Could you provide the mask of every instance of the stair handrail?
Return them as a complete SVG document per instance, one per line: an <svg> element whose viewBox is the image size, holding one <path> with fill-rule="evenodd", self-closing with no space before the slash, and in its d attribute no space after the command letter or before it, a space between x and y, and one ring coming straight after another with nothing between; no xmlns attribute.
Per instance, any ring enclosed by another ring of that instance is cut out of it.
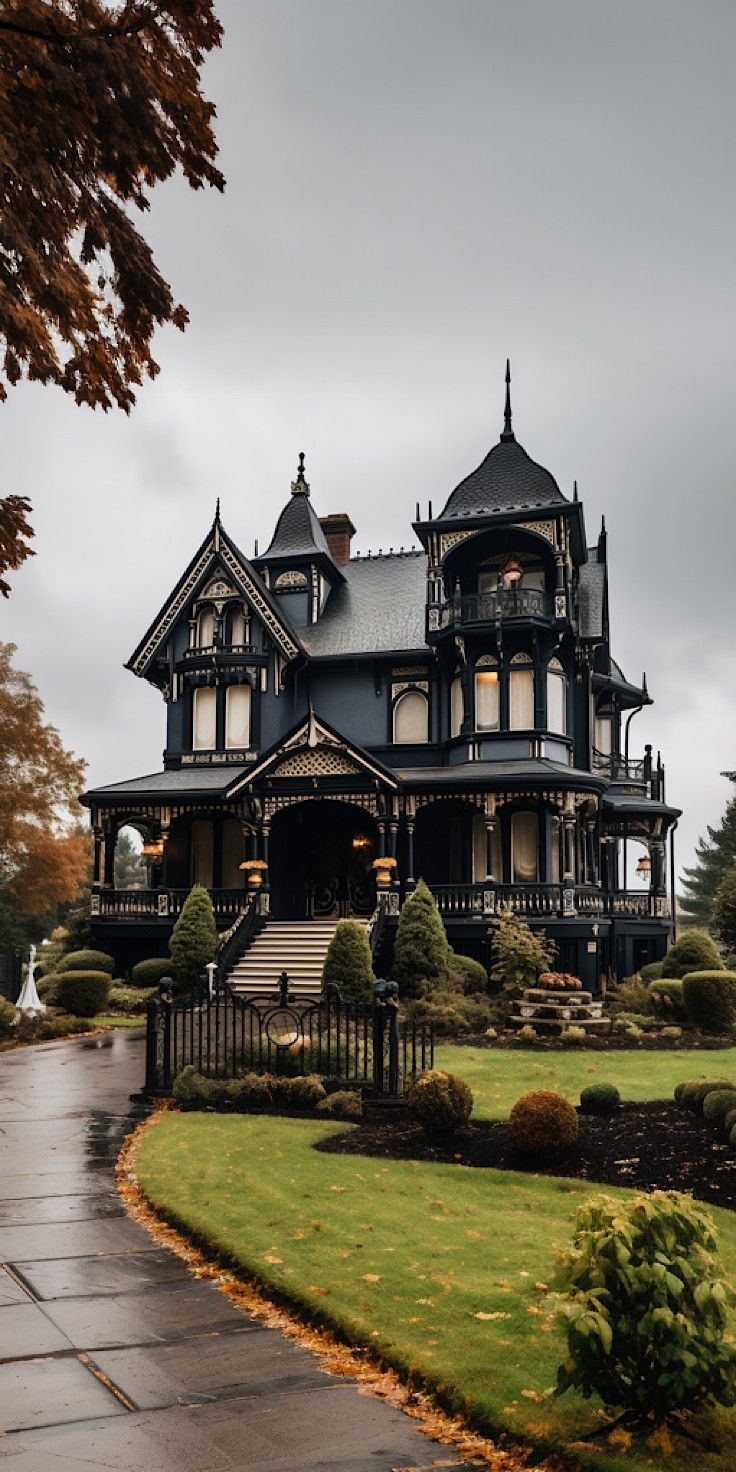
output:
<svg viewBox="0 0 736 1472"><path fill-rule="evenodd" d="M385 931L386 909L379 899L369 923L369 942L372 960L379 954Z"/></svg>
<svg viewBox="0 0 736 1472"><path fill-rule="evenodd" d="M264 922L264 918L260 912L257 894L252 893L247 896L245 905L233 924L219 938L217 955L218 973L220 985L225 983L233 966L246 946L253 938Z"/></svg>

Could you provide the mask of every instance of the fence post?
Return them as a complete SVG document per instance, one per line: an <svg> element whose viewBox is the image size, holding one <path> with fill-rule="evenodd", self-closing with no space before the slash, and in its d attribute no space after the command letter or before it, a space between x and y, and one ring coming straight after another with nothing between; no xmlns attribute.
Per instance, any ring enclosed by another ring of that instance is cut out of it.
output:
<svg viewBox="0 0 736 1472"><path fill-rule="evenodd" d="M386 1009L388 1028L388 1092L391 1097L397 1097L399 1093L399 1023L398 1000L398 985L394 982L386 983L387 991Z"/></svg>
<svg viewBox="0 0 736 1472"><path fill-rule="evenodd" d="M160 1001L159 1005L163 1031L163 1054L161 1086L166 1093L170 1092L171 1086L171 1022L173 991L173 979L165 976L160 983Z"/></svg>
<svg viewBox="0 0 736 1472"><path fill-rule="evenodd" d="M160 1006L158 998L152 997L147 1004L146 1017L145 1081L143 1090L147 1094L155 1094L158 1080L158 1033Z"/></svg>
<svg viewBox="0 0 736 1472"><path fill-rule="evenodd" d="M373 1082L376 1092L380 1095L384 1093L384 1036L386 1016L385 998L387 983L383 980L377 980L374 986L373 1027Z"/></svg>

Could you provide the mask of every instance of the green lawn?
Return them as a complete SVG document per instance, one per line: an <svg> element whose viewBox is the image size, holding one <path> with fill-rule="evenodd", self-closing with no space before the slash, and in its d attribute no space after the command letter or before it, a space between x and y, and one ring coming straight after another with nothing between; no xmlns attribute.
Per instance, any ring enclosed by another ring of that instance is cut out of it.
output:
<svg viewBox="0 0 736 1472"><path fill-rule="evenodd" d="M624 1100L672 1099L675 1083L688 1078L704 1074L736 1078L736 1048L709 1051L697 1050L663 1052L638 1050L546 1052L531 1049L505 1050L444 1045L436 1047L435 1062L436 1067L456 1073L466 1080L474 1094L474 1117L481 1119L507 1118L513 1104L522 1093L535 1088L556 1089L577 1105L581 1089L592 1082L611 1082L617 1086Z"/></svg>
<svg viewBox="0 0 736 1472"><path fill-rule="evenodd" d="M120 1028L145 1027L146 1023L146 1015L126 1016L118 1014L99 1014L92 1019L96 1027L113 1027Z"/></svg>
<svg viewBox="0 0 736 1472"><path fill-rule="evenodd" d="M571 1215L593 1188L581 1182L457 1166L326 1155L311 1147L345 1125L284 1118L173 1113L164 1116L141 1140L137 1168L140 1184L152 1204L242 1269L356 1343L369 1344L398 1369L413 1368L432 1385L444 1387L446 1401L466 1410L480 1426L507 1430L547 1447L568 1444L596 1424L595 1405L568 1395L559 1401L536 1400L553 1383L563 1344L542 1305L555 1247L569 1239ZM629 1468L639 1472L661 1463L650 1448L621 1457L576 1446L581 1464L598 1469ZM736 1413L720 1419L720 1433L732 1449L717 1456L698 1454L698 1468L736 1472ZM736 1269L736 1218L715 1209L723 1251L731 1270ZM693 1472L693 1448L667 1460L672 1472Z"/></svg>

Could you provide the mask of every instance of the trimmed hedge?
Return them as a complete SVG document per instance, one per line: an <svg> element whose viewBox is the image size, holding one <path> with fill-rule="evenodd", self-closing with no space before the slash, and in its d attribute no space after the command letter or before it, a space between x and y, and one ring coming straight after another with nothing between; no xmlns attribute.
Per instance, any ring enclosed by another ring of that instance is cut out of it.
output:
<svg viewBox="0 0 736 1472"><path fill-rule="evenodd" d="M164 977L173 977L173 965L170 957L166 958L155 957L142 960L133 966L131 972L131 985L135 987L153 987L162 981Z"/></svg>
<svg viewBox="0 0 736 1472"><path fill-rule="evenodd" d="M137 1014L145 1015L149 998L158 995L158 987L144 989L138 987L115 984L110 989L107 1002L107 1006L112 1013Z"/></svg>
<svg viewBox="0 0 736 1472"><path fill-rule="evenodd" d="M272 1109L299 1112L313 1111L326 1097L326 1092L320 1079L315 1076L279 1077L269 1074L249 1073L236 1080L212 1079L198 1073L194 1065L189 1065L176 1076L172 1091L175 1099L186 1109L200 1109L209 1108L226 1112L263 1112Z"/></svg>
<svg viewBox="0 0 736 1472"><path fill-rule="evenodd" d="M362 1096L359 1092L340 1090L328 1095L317 1104L317 1112L332 1118L353 1121L361 1119L363 1114L363 1107Z"/></svg>
<svg viewBox="0 0 736 1472"><path fill-rule="evenodd" d="M571 1104L559 1093L547 1090L535 1090L522 1095L513 1106L509 1119L509 1129L514 1148L525 1154L560 1153L574 1145L578 1139L579 1125L577 1113Z"/></svg>
<svg viewBox="0 0 736 1472"><path fill-rule="evenodd" d="M106 972L90 970L86 971L73 970L59 975L56 989L58 1002L63 1010L76 1017L92 1017L103 1011L107 1005L110 989L110 977Z"/></svg>
<svg viewBox="0 0 736 1472"><path fill-rule="evenodd" d="M721 970L690 971L683 979L683 1001L689 1019L694 1025L712 1033L721 1034L729 1032L736 1021L736 972Z"/></svg>
<svg viewBox="0 0 736 1472"><path fill-rule="evenodd" d="M580 1100L580 1108L583 1113L594 1114L609 1114L615 1112L620 1104L620 1093L616 1086L602 1082L586 1087L581 1091Z"/></svg>
<svg viewBox="0 0 736 1472"><path fill-rule="evenodd" d="M639 973L640 978L646 985L650 985L654 980L659 980L662 976L663 961L655 961L647 964L640 968Z"/></svg>
<svg viewBox="0 0 736 1472"><path fill-rule="evenodd" d="M70 952L59 959L56 969L58 973L71 971L102 972L112 977L115 969L115 962L112 956L100 950L92 949L84 949Z"/></svg>
<svg viewBox="0 0 736 1472"><path fill-rule="evenodd" d="M721 1078L704 1078L700 1077L681 1082L676 1087L674 1093L675 1100L679 1103L697 1113L701 1111L705 1099L709 1093L715 1090L729 1089L732 1085L732 1080Z"/></svg>
<svg viewBox="0 0 736 1472"><path fill-rule="evenodd" d="M681 979L670 978L652 981L648 988L648 995L653 1013L658 1016L684 1021L686 1017L682 988L683 984Z"/></svg>
<svg viewBox="0 0 736 1472"><path fill-rule="evenodd" d="M717 1126L724 1124L727 1116L736 1106L736 1084L732 1087L713 1090L708 1093L703 1102L703 1116L706 1121Z"/></svg>
<svg viewBox="0 0 736 1472"><path fill-rule="evenodd" d="M430 1138L450 1137L468 1125L473 1106L473 1095L467 1083L461 1077L439 1070L428 1070L419 1076L410 1089L407 1098L407 1108Z"/></svg>
<svg viewBox="0 0 736 1472"><path fill-rule="evenodd" d="M662 963L661 978L681 978L690 972L698 970L716 970L724 968L719 952L710 936L703 930L693 929L684 933L673 945Z"/></svg>
<svg viewBox="0 0 736 1472"><path fill-rule="evenodd" d="M464 993L471 996L487 993L489 983L487 971L480 962L473 958L451 951L449 958L449 966L451 977L458 980Z"/></svg>

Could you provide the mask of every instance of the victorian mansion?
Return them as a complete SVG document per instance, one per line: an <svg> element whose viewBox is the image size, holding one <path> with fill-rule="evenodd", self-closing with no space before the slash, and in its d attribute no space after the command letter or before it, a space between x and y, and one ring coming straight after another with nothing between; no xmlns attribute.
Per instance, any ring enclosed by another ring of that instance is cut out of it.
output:
<svg viewBox="0 0 736 1472"><path fill-rule="evenodd" d="M559 965L595 987L602 975L627 975L666 950L671 921L669 836L679 812L666 803L664 769L649 749L629 755L629 718L651 700L645 687L627 681L610 649L606 532L588 546L582 503L563 494L551 473L530 458L513 433L508 370L504 428L483 462L452 490L439 514L417 515L412 527L419 545L406 551L351 556L354 524L346 511L319 516L313 506L303 458L267 549L248 560L216 514L207 535L128 662L128 668L163 693L167 722L163 769L86 793L96 843L91 923L96 941L126 965L144 955L165 954L170 930L192 883L210 889L219 928L231 931L247 908L257 907L260 926L343 916L380 917L382 937L377 965L388 966L392 932L401 904L420 876L431 886L455 948L488 961L490 920L503 907L511 907L556 940ZM148 889L114 889L115 835L127 824L141 831L148 867ZM634 888L626 887L638 856Z"/></svg>

